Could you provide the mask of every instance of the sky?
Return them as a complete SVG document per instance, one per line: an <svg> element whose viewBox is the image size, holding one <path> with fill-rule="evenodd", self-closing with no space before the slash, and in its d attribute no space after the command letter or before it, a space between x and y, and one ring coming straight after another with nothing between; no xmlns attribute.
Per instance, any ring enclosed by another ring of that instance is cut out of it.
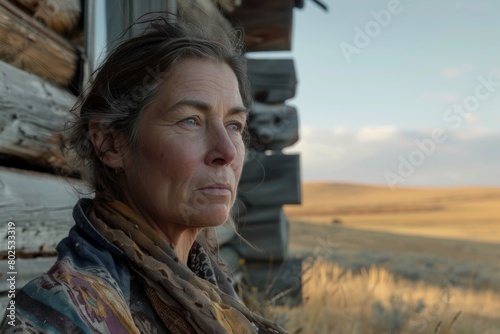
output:
<svg viewBox="0 0 500 334"><path fill-rule="evenodd" d="M289 154L301 153L301 174L304 181L326 181L364 183L386 185L392 188L407 186L500 186L500 20L500 1L496 0L349 0L322 0L330 10L325 12L311 1L306 1L304 9L295 9L291 52L251 53L249 57L294 58L298 81L296 98L286 101L298 109L300 121L300 141L285 152Z"/></svg>

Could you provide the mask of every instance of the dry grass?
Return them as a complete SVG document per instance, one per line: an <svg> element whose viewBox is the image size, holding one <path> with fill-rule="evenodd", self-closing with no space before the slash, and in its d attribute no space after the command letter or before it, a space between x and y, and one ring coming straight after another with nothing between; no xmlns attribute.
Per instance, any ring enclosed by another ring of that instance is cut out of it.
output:
<svg viewBox="0 0 500 334"><path fill-rule="evenodd" d="M477 292L469 289L465 290L450 285L436 286L397 278L386 269L372 267L357 274L319 258L304 274L305 283L302 290L305 300L303 305L292 309L285 307L270 307L265 310L266 316L286 324L287 329L292 333L358 334L401 333L476 333L487 334L500 333L500 320L498 311L500 307L500 294L491 291Z"/></svg>
<svg viewBox="0 0 500 334"><path fill-rule="evenodd" d="M266 315L284 324L291 333L358 333L362 334L383 333L438 333L489 334L500 333L500 188L398 189L392 192L389 188L358 185L323 183L303 184L303 205L286 207L286 213L291 221L291 238L290 243L292 254L318 258L304 274L303 294L306 302L298 308L269 307L264 310Z"/></svg>

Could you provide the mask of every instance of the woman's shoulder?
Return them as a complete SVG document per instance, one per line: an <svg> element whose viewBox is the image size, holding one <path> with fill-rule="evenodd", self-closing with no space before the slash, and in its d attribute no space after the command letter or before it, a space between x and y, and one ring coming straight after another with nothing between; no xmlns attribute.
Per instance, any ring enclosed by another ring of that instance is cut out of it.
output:
<svg viewBox="0 0 500 334"><path fill-rule="evenodd" d="M120 331L129 330L133 324L127 302L119 286L106 269L101 267L86 268L82 269L77 266L67 257L56 262L52 268L45 274L31 281L17 292L14 300L16 308L15 328L4 322L3 330L15 330L32 328L42 332L55 333L64 333Z"/></svg>
<svg viewBox="0 0 500 334"><path fill-rule="evenodd" d="M132 316L130 315L129 304L131 279L130 268L112 246L103 242L102 237L90 228L84 216L75 215L75 211L82 212L80 202L75 207L74 213L75 225L70 231L68 236L59 242L57 246L58 259L47 272L31 281L15 294L13 301L15 306L15 326L11 326L11 319L5 318L0 328L1 333L17 332L23 330L37 333L74 333L107 332L134 332Z"/></svg>

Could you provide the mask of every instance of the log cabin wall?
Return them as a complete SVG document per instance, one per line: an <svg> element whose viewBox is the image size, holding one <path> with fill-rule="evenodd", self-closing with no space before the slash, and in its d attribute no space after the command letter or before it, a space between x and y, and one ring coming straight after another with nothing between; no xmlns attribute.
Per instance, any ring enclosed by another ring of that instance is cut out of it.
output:
<svg viewBox="0 0 500 334"><path fill-rule="evenodd" d="M83 86L84 68L90 62L84 29L86 1L74 0L1 0L0 8L0 229L0 317L6 307L8 289L1 273L7 273L7 221L16 223L17 288L49 269L55 258L55 245L66 236L73 223L71 211L78 198L93 196L78 178L78 172L70 169L60 151L63 127L69 112ZM240 278L243 271L248 272L247 283L264 291L270 276L276 283L272 290L275 294L291 288L300 296L300 261L288 258L288 222L282 210L282 204L300 203L299 155L283 155L280 150L298 141L298 123L297 110L285 104L286 100L294 96L296 82L293 59L278 61L249 61L250 76L256 101L249 118L249 127L252 139L240 186L237 211L238 230L254 247L247 246L227 224L218 229L222 257L233 268L235 277ZM248 33L246 40L248 50L280 50L290 48L293 0L282 0L271 2L248 0L154 0L148 1L113 0L105 2L108 14L106 38L110 49L121 40L116 37L138 17L149 12L174 12L181 10L195 17L202 11L209 13L223 25L239 24ZM296 278L281 277L279 273L291 266ZM134 28L121 38L125 39L140 33ZM59 170L74 176L67 178L57 176ZM240 268L245 262L248 269ZM271 260L272 266L266 265Z"/></svg>

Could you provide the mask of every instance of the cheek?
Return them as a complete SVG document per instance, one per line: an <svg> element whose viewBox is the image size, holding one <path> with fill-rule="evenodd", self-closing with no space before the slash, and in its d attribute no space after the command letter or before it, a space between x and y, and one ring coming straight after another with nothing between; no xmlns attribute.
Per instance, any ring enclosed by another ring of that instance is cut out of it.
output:
<svg viewBox="0 0 500 334"><path fill-rule="evenodd" d="M246 151L245 147L243 143L241 143L241 146L237 147L237 155L234 162L234 168L233 168L238 181L242 172L245 157Z"/></svg>
<svg viewBox="0 0 500 334"><path fill-rule="evenodd" d="M158 163L157 169L164 178L169 178L180 181L183 180L188 181L191 175L192 175L199 165L199 155L195 147L189 148L179 145L169 145L168 147L164 147L156 154Z"/></svg>

